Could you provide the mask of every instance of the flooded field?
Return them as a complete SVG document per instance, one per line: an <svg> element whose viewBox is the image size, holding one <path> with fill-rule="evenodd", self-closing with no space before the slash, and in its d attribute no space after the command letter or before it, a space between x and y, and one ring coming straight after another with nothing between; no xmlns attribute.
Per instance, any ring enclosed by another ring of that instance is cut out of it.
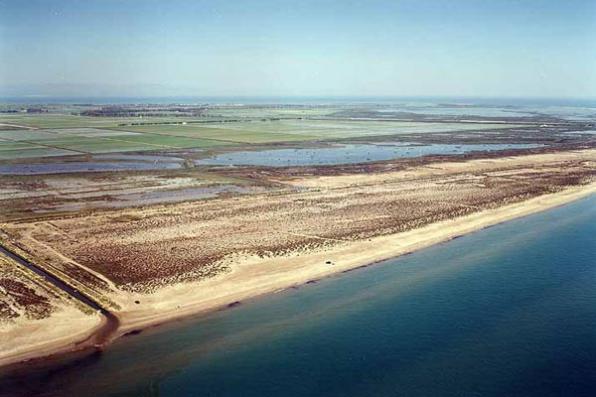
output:
<svg viewBox="0 0 596 397"><path fill-rule="evenodd" d="M471 116L485 118L520 118L553 117L568 121L592 121L596 120L596 108L593 106L563 106L547 105L537 106L534 104L512 106L514 105L503 105L475 104L465 101L461 103L444 104L430 103L414 103L391 106L383 108L376 109L381 115L406 113L422 115L445 116L450 117L454 116L459 117Z"/></svg>
<svg viewBox="0 0 596 397"><path fill-rule="evenodd" d="M335 144L328 147L302 148L288 148L264 150L250 150L222 153L195 161L195 165L242 165L265 166L293 166L353 164L404 158L410 158L440 154L453 155L479 151L491 151L534 148L544 146L539 144L431 144L427 145L395 142L377 142L364 144ZM119 154L94 155L90 161L67 161L0 164L0 175L40 175L49 174L126 171L171 170L184 168L184 158L163 155Z"/></svg>
<svg viewBox="0 0 596 397"><path fill-rule="evenodd" d="M124 193L111 195L109 201L99 198L95 200L64 203L51 207L45 210L38 211L39 213L61 211L76 211L88 209L105 208L122 208L134 206L143 206L155 204L163 204L197 200L217 197L226 193L247 193L258 190L234 185L220 185L204 187L186 188L172 190L159 190L128 194Z"/></svg>
<svg viewBox="0 0 596 397"><path fill-rule="evenodd" d="M571 131L565 132L568 134L581 134L596 135L596 130L583 130L581 131Z"/></svg>
<svg viewBox="0 0 596 397"><path fill-rule="evenodd" d="M430 115L460 116L465 115L484 117L529 117L533 115L532 113L518 108L500 108L485 106L472 107L458 106L439 106L432 104L425 106L407 105L400 107L394 107L383 109L379 109L379 112L384 113L411 112L419 114Z"/></svg>
<svg viewBox="0 0 596 397"><path fill-rule="evenodd" d="M111 171L130 171L149 170L172 169L177 169L182 167L181 162L166 162L162 161L156 162L130 162L132 161L92 162L71 162L49 163L15 164L0 164L0 175L36 175L47 174L70 173L100 172Z"/></svg>
<svg viewBox="0 0 596 397"><path fill-rule="evenodd" d="M539 147L542 145L530 144L466 144L460 145L444 144L421 145L394 143L388 142L375 144L350 144L319 148L277 149L260 151L248 151L230 152L199 160L195 163L202 165L242 165L265 166L297 166L347 164L380 161L401 158L408 158L440 154L461 154L476 151L491 151L511 149L522 149Z"/></svg>

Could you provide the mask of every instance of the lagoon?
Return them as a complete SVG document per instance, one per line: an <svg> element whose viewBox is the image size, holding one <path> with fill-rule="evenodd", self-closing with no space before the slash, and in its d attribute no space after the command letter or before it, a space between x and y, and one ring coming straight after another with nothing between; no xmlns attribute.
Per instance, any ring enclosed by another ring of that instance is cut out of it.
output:
<svg viewBox="0 0 596 397"><path fill-rule="evenodd" d="M400 158L411 158L429 155L450 155L461 154L476 151L495 151L500 150L533 148L543 146L535 144L433 144L425 145L390 142L381 142L376 144L346 144L327 147L284 149L275 149L255 151L241 151L224 153L196 161L200 165L236 165L269 166L277 167L286 166L333 165L362 163L395 159Z"/></svg>

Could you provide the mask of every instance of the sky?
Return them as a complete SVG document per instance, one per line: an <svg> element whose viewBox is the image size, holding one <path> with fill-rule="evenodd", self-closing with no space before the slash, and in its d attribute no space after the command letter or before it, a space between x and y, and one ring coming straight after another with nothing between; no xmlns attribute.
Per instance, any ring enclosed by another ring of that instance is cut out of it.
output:
<svg viewBox="0 0 596 397"><path fill-rule="evenodd" d="M596 98L596 0L494 0L299 1L247 0L238 1L144 0L44 0L0 0L0 96L387 96L521 97Z"/></svg>

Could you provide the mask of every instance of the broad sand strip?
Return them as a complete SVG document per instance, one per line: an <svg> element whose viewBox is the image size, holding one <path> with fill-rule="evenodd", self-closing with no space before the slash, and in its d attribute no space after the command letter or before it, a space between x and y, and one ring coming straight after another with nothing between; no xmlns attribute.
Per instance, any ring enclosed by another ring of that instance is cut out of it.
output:
<svg viewBox="0 0 596 397"><path fill-rule="evenodd" d="M564 191L530 199L526 201L451 220L440 222L410 231L361 241L343 242L331 248L298 255L289 255L266 259L250 256L236 258L231 272L205 281L175 285L149 295L121 293L113 296L116 301L129 302L133 299L143 299L142 306L129 306L117 314L123 323L114 338L132 330L154 326L173 320L225 308L232 303L279 291L314 280L418 250L486 227L562 205L587 196L596 192L596 182L588 185L569 188ZM66 309L49 318L4 332L0 332L0 366L46 356L78 350L92 344L94 331L99 330L104 323L96 315L90 316L82 323L73 324L71 313Z"/></svg>
<svg viewBox="0 0 596 397"><path fill-rule="evenodd" d="M79 350L86 347L92 346L95 333L101 329L105 322L105 318L98 314L90 315L82 315L81 311L71 306L66 305L58 309L51 317L39 320L25 320L16 325L4 329L0 328L0 366L71 351Z"/></svg>
<svg viewBox="0 0 596 397"><path fill-rule="evenodd" d="M256 256L237 257L231 265L232 271L205 281L168 286L151 295L120 293L109 296L124 307L118 314L122 325L117 334L121 335L134 329L140 329L184 317L221 309L235 302L278 291L348 270L395 257L500 223L556 207L587 196L596 192L596 182L588 185L572 187L557 193L537 197L524 201L450 220L440 222L405 232L358 241L342 242L330 248L315 250L297 255L289 255L263 259ZM140 300L142 305L129 305L136 299Z"/></svg>

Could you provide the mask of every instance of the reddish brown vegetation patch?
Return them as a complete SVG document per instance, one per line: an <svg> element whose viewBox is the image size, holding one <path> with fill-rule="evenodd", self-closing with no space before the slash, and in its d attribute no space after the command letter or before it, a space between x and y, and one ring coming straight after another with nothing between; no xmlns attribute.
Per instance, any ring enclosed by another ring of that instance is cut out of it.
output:
<svg viewBox="0 0 596 397"><path fill-rule="evenodd" d="M48 297L38 294L34 289L19 281L7 278L0 278L0 289L4 291L7 296L11 298L16 306L24 309L27 317L37 319L48 317L51 311L51 305ZM15 310L9 306L7 302L1 302L0 312L6 315L6 317L11 318L17 317L17 314Z"/></svg>
<svg viewBox="0 0 596 397"><path fill-rule="evenodd" d="M261 256L275 256L291 253L298 254L323 246L331 246L345 240L363 239L405 231L439 221L457 217L519 201L591 181L596 174L589 156L573 154L562 160L552 156L497 162L487 160L470 163L435 163L431 166L415 167L403 172L372 173L363 178L361 173L334 180L303 178L304 185L274 192L163 206L106 212L45 222L8 225L7 230L13 236L21 235L22 242L35 257L43 258L53 251L71 259L61 265L69 275L97 289L104 288L101 281L70 262L84 265L104 275L123 288L146 291L169 283L211 277L226 270L225 258L235 254L249 254ZM293 180L299 185L301 180Z"/></svg>

